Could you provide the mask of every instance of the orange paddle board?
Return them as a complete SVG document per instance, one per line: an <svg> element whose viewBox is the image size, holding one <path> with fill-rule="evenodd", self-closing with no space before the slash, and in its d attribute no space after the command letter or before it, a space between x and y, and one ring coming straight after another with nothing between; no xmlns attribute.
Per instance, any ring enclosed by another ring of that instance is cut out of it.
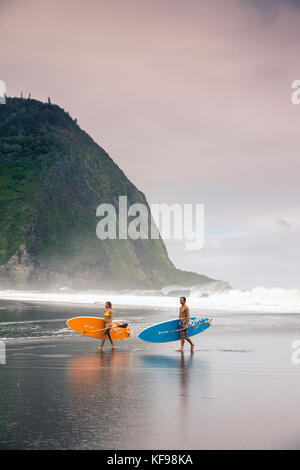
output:
<svg viewBox="0 0 300 470"><path fill-rule="evenodd" d="M85 336L96 338L102 338L105 325L104 319L95 317L80 316L82 317L75 317L70 319L66 322L69 327L75 331ZM132 336L132 333L129 327L122 328L118 328L118 326L123 324L119 322L113 322L110 331L111 337L113 340L117 340L126 339Z"/></svg>

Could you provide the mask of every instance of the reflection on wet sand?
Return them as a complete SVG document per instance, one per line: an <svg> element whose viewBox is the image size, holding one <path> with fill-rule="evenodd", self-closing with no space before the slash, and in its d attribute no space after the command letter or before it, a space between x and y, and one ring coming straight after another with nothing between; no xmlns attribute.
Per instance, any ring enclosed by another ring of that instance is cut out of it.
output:
<svg viewBox="0 0 300 470"><path fill-rule="evenodd" d="M192 365L193 356L194 352L192 350L189 357L188 360L183 352L180 353L181 357L180 364L180 388L179 386L180 391L179 396L184 397L188 397L189 385L189 370Z"/></svg>
<svg viewBox="0 0 300 470"><path fill-rule="evenodd" d="M164 369L177 369L188 368L191 364L191 360L184 360L184 353L180 353L180 355L161 355L155 354L157 355L141 355L140 358L143 364L142 365L149 368Z"/></svg>
<svg viewBox="0 0 300 470"><path fill-rule="evenodd" d="M91 378L95 379L105 376L103 372L105 368L105 373L110 375L118 372L119 369L124 367L128 368L130 365L130 353L127 351L121 351L111 350L111 351L99 353L77 355L68 361L67 367L68 373L68 377L70 381L84 381Z"/></svg>
<svg viewBox="0 0 300 470"><path fill-rule="evenodd" d="M136 337L118 345L118 350L111 352L108 343L102 354L96 351L96 341L74 335L66 330L65 320L77 313L81 315L90 314L90 309L67 307L29 305L24 311L1 309L1 325L2 337L10 338L7 350L7 364L1 368L0 381L1 396L0 405L1 424L0 429L0 449L235 449L297 449L297 438L300 434L299 401L300 376L290 358L290 346L299 327L299 317L285 314L262 319L261 315L231 314L217 314L219 324L212 334L200 336L197 341L201 349L196 348L192 356L187 348L183 354L175 353L175 344L154 345L140 342ZM150 323L161 320L162 312L148 309L138 313L123 310L124 318L133 319L140 330ZM261 329L271 320L268 332ZM164 311L165 318L171 318L172 312Z"/></svg>
<svg viewBox="0 0 300 470"><path fill-rule="evenodd" d="M180 366L181 366L180 370L179 389L179 401L178 405L180 418L180 426L182 430L186 424L189 411L190 403L189 397L190 383L190 369L192 365L193 355L193 351L191 351L188 360L183 352L180 353L181 357Z"/></svg>
<svg viewBox="0 0 300 470"><path fill-rule="evenodd" d="M128 403L127 391L130 387L130 376L128 372L131 368L130 361L130 351L107 350L101 353L83 354L77 355L68 361L67 368L67 391L69 412L72 417L72 431L73 437L79 431L78 437L80 441L81 448L86 448L82 441L82 436L85 436L87 448L101 448L109 447L110 439L114 438L122 439L119 435L119 426ZM124 389L125 393L119 393Z"/></svg>
<svg viewBox="0 0 300 470"><path fill-rule="evenodd" d="M175 424L176 420L178 425L182 431L187 425L188 419L196 413L195 405L200 402L198 401L211 395L210 376L210 370L209 363L202 358L195 358L195 351L187 352L187 351L175 356L169 355L158 355L140 356L140 361L142 362L142 366L147 368L152 377L152 394L157 386L157 392L162 398L163 394L169 405L171 402L174 412L172 418ZM166 381L173 385L166 390L164 388Z"/></svg>
<svg viewBox="0 0 300 470"><path fill-rule="evenodd" d="M178 442L178 435L184 435L186 440L195 439L195 421L200 398L208 394L208 381L210 367L204 358L193 352L161 354L141 354L130 351L108 350L103 352L87 353L74 356L67 361L67 372L66 389L68 408L68 413L71 417L70 439L72 435L72 446L80 439L80 448L108 448L112 442L118 442L118 448L125 448L131 444L142 449L146 442L157 448L161 446L161 436L164 436L165 445L172 446L174 441Z"/></svg>

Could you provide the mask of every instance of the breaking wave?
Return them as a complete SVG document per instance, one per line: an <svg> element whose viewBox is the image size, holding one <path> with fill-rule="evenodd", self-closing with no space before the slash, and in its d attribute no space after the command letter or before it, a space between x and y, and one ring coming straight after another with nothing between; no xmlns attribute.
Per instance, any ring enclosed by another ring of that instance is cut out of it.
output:
<svg viewBox="0 0 300 470"><path fill-rule="evenodd" d="M178 307L178 297L183 296L187 297L189 305L193 308L204 308L208 310L250 312L283 313L300 313L300 289L290 289L257 287L247 290L225 288L223 283L214 282L198 286L185 287L178 285L165 286L162 290L146 290L106 291L102 290L96 291L70 291L63 289L52 292L0 290L0 299L13 300L26 302L82 304L93 307L99 305L104 305L105 301L109 300L115 305L136 308L144 308L169 309Z"/></svg>

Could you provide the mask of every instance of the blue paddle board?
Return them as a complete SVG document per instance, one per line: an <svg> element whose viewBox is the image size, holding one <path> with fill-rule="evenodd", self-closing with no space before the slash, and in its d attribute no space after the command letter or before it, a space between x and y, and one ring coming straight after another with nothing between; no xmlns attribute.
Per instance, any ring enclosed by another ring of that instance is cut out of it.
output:
<svg viewBox="0 0 300 470"><path fill-rule="evenodd" d="M159 323L145 329L141 332L138 336L141 340L151 342L159 342L157 343L166 342L177 341L181 339L180 331L175 331L180 329L179 320L175 319ZM187 336L191 337L202 332L211 326L211 320L207 318L201 318L191 317L189 323L189 327L187 330Z"/></svg>

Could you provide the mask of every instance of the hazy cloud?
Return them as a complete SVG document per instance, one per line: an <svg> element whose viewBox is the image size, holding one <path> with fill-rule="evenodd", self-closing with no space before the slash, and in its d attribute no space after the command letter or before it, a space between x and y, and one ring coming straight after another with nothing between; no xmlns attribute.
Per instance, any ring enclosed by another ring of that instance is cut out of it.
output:
<svg viewBox="0 0 300 470"><path fill-rule="evenodd" d="M273 233L271 225L284 226L288 213L293 219L299 208L299 149L300 107L291 103L291 81L300 78L299 61L300 9L296 1L192 0L87 0L40 1L0 1L1 27L1 77L6 83L8 96L32 93L32 97L46 101L49 95L52 102L64 107L97 142L103 146L129 177L146 195L150 202L205 203L206 229L209 236L222 236L221 250L225 249L221 273L226 280L251 282L246 266L237 277L234 265L236 244L243 243L234 233L248 233L251 244L243 247L254 252L263 239L252 234L260 231L262 225L277 239L279 232ZM270 246L274 248L272 264L265 264L257 258L257 269L262 282L268 282L277 265L278 282L286 283L286 273L280 269L282 261L274 239ZM207 263L199 264L199 271L218 277L219 268L207 257ZM176 264L182 264L182 255L169 245L169 254ZM194 259L186 258L185 267L193 269ZM290 268L296 278L299 272L291 260ZM258 273L252 272L254 285ZM212 245L211 250L223 255Z"/></svg>

